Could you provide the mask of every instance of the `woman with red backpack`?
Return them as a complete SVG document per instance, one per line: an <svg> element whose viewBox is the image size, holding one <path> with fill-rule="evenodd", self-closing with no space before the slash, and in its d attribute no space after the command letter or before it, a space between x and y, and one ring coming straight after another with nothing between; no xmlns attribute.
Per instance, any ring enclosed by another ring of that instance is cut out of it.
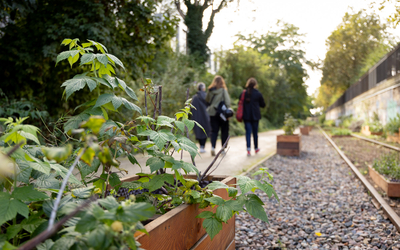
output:
<svg viewBox="0 0 400 250"><path fill-rule="evenodd" d="M257 90L258 84L256 79L252 77L247 80L246 86L246 90L243 91L239 98L239 99L243 106L243 114L242 119L245 123L246 137L247 151L247 155L250 156L251 154L251 134L253 134L254 145L255 153L258 153L260 150L258 146L258 129L259 121L261 118L260 107L263 108L266 106L264 99L261 93Z"/></svg>

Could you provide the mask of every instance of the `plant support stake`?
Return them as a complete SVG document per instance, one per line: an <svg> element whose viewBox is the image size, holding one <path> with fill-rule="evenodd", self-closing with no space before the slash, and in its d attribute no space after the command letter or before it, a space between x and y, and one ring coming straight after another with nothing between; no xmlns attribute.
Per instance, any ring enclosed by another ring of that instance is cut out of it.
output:
<svg viewBox="0 0 400 250"><path fill-rule="evenodd" d="M47 231L50 231L52 228L54 224L55 219L58 208L62 195L67 183L69 178L72 173L73 170L78 163L81 157L84 153L86 149L83 149L82 151L75 160L73 164L71 166L68 172L63 181L60 189L57 195L57 197L52 210L51 213L51 214Z"/></svg>

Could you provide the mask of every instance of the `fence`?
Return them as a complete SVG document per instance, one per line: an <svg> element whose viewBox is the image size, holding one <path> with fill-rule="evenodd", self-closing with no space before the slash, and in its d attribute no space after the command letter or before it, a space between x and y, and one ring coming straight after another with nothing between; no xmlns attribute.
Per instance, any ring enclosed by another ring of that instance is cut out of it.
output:
<svg viewBox="0 0 400 250"><path fill-rule="evenodd" d="M343 105L347 102L380 84L390 78L400 73L400 43L397 47L387 54L376 64L371 68L356 82L349 87L342 96L337 99L332 105L328 107L327 112L335 108Z"/></svg>

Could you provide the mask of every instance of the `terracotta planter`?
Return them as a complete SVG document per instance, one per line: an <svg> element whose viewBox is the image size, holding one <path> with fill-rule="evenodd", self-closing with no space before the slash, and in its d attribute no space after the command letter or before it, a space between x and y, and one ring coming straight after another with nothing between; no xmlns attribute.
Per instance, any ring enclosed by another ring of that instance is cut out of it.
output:
<svg viewBox="0 0 400 250"><path fill-rule="evenodd" d="M375 183L377 185L385 191L388 197L400 197L400 183L387 181L384 177L371 167L369 165L369 174L372 179Z"/></svg>
<svg viewBox="0 0 400 250"><path fill-rule="evenodd" d="M160 216L144 226L149 235L139 232L135 234L136 240L141 243L141 247L147 250L179 250L194 249L198 250L207 249L214 249L235 250L235 215L230 219L227 224L223 224L223 229L211 240L202 226L203 219L196 218L197 215L204 211L211 211L215 212L217 207L204 209L199 209L197 205L191 205L183 204L165 214ZM217 180L229 185L236 185L236 178L223 176L213 176L208 179ZM219 189L214 191L215 194L225 199L229 199L229 195L225 189ZM139 179L139 176L133 176L122 181L133 181ZM194 176L185 176L185 178L197 178Z"/></svg>
<svg viewBox="0 0 400 250"><path fill-rule="evenodd" d="M277 138L277 154L281 155L292 156L300 156L301 146L301 135L278 135Z"/></svg>
<svg viewBox="0 0 400 250"><path fill-rule="evenodd" d="M309 127L305 126L306 127L300 127L300 131L301 135L309 135L309 131L310 131Z"/></svg>
<svg viewBox="0 0 400 250"><path fill-rule="evenodd" d="M399 135L400 134L396 133L393 135L388 134L386 138L386 141L390 142L394 142L399 143L400 140Z"/></svg>
<svg viewBox="0 0 400 250"><path fill-rule="evenodd" d="M363 133L363 134L368 136L372 135L376 135L380 136L383 135L383 132L372 132L369 130L369 126L362 126L361 133Z"/></svg>

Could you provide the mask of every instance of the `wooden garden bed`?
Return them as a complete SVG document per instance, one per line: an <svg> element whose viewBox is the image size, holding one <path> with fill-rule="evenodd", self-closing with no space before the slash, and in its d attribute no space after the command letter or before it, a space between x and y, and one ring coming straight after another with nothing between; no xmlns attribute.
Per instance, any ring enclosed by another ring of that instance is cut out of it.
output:
<svg viewBox="0 0 400 250"><path fill-rule="evenodd" d="M392 182L388 181L380 174L370 166L368 166L369 171L369 175L371 178L375 183L377 185L385 191L388 197L400 197L400 183L396 182Z"/></svg>
<svg viewBox="0 0 400 250"><path fill-rule="evenodd" d="M202 226L203 219L196 218L197 215L204 211L211 211L215 212L217 207L204 209L199 209L197 205L192 205L182 204L176 208L157 218L144 226L149 235L139 232L135 234L136 240L141 243L141 247L147 250L183 250L190 249L197 250L210 249L235 250L235 215L230 219L227 224L223 224L223 229L211 240ZM236 185L236 178L223 176L211 176L207 179L220 181L228 185ZM218 189L213 192L224 199L229 199L229 195L225 189ZM139 179L139 176L133 176L122 181L133 181ZM196 178L196 176L185 176L185 178Z"/></svg>
<svg viewBox="0 0 400 250"><path fill-rule="evenodd" d="M301 135L278 135L277 138L277 154L281 155L290 156L298 156L300 155L301 147Z"/></svg>
<svg viewBox="0 0 400 250"><path fill-rule="evenodd" d="M372 135L376 135L380 136L383 135L383 132L371 132L369 128L369 126L362 126L361 133L363 133L363 134L368 136Z"/></svg>
<svg viewBox="0 0 400 250"><path fill-rule="evenodd" d="M300 127L300 131L301 135L309 135L310 128L307 126L303 127Z"/></svg>

